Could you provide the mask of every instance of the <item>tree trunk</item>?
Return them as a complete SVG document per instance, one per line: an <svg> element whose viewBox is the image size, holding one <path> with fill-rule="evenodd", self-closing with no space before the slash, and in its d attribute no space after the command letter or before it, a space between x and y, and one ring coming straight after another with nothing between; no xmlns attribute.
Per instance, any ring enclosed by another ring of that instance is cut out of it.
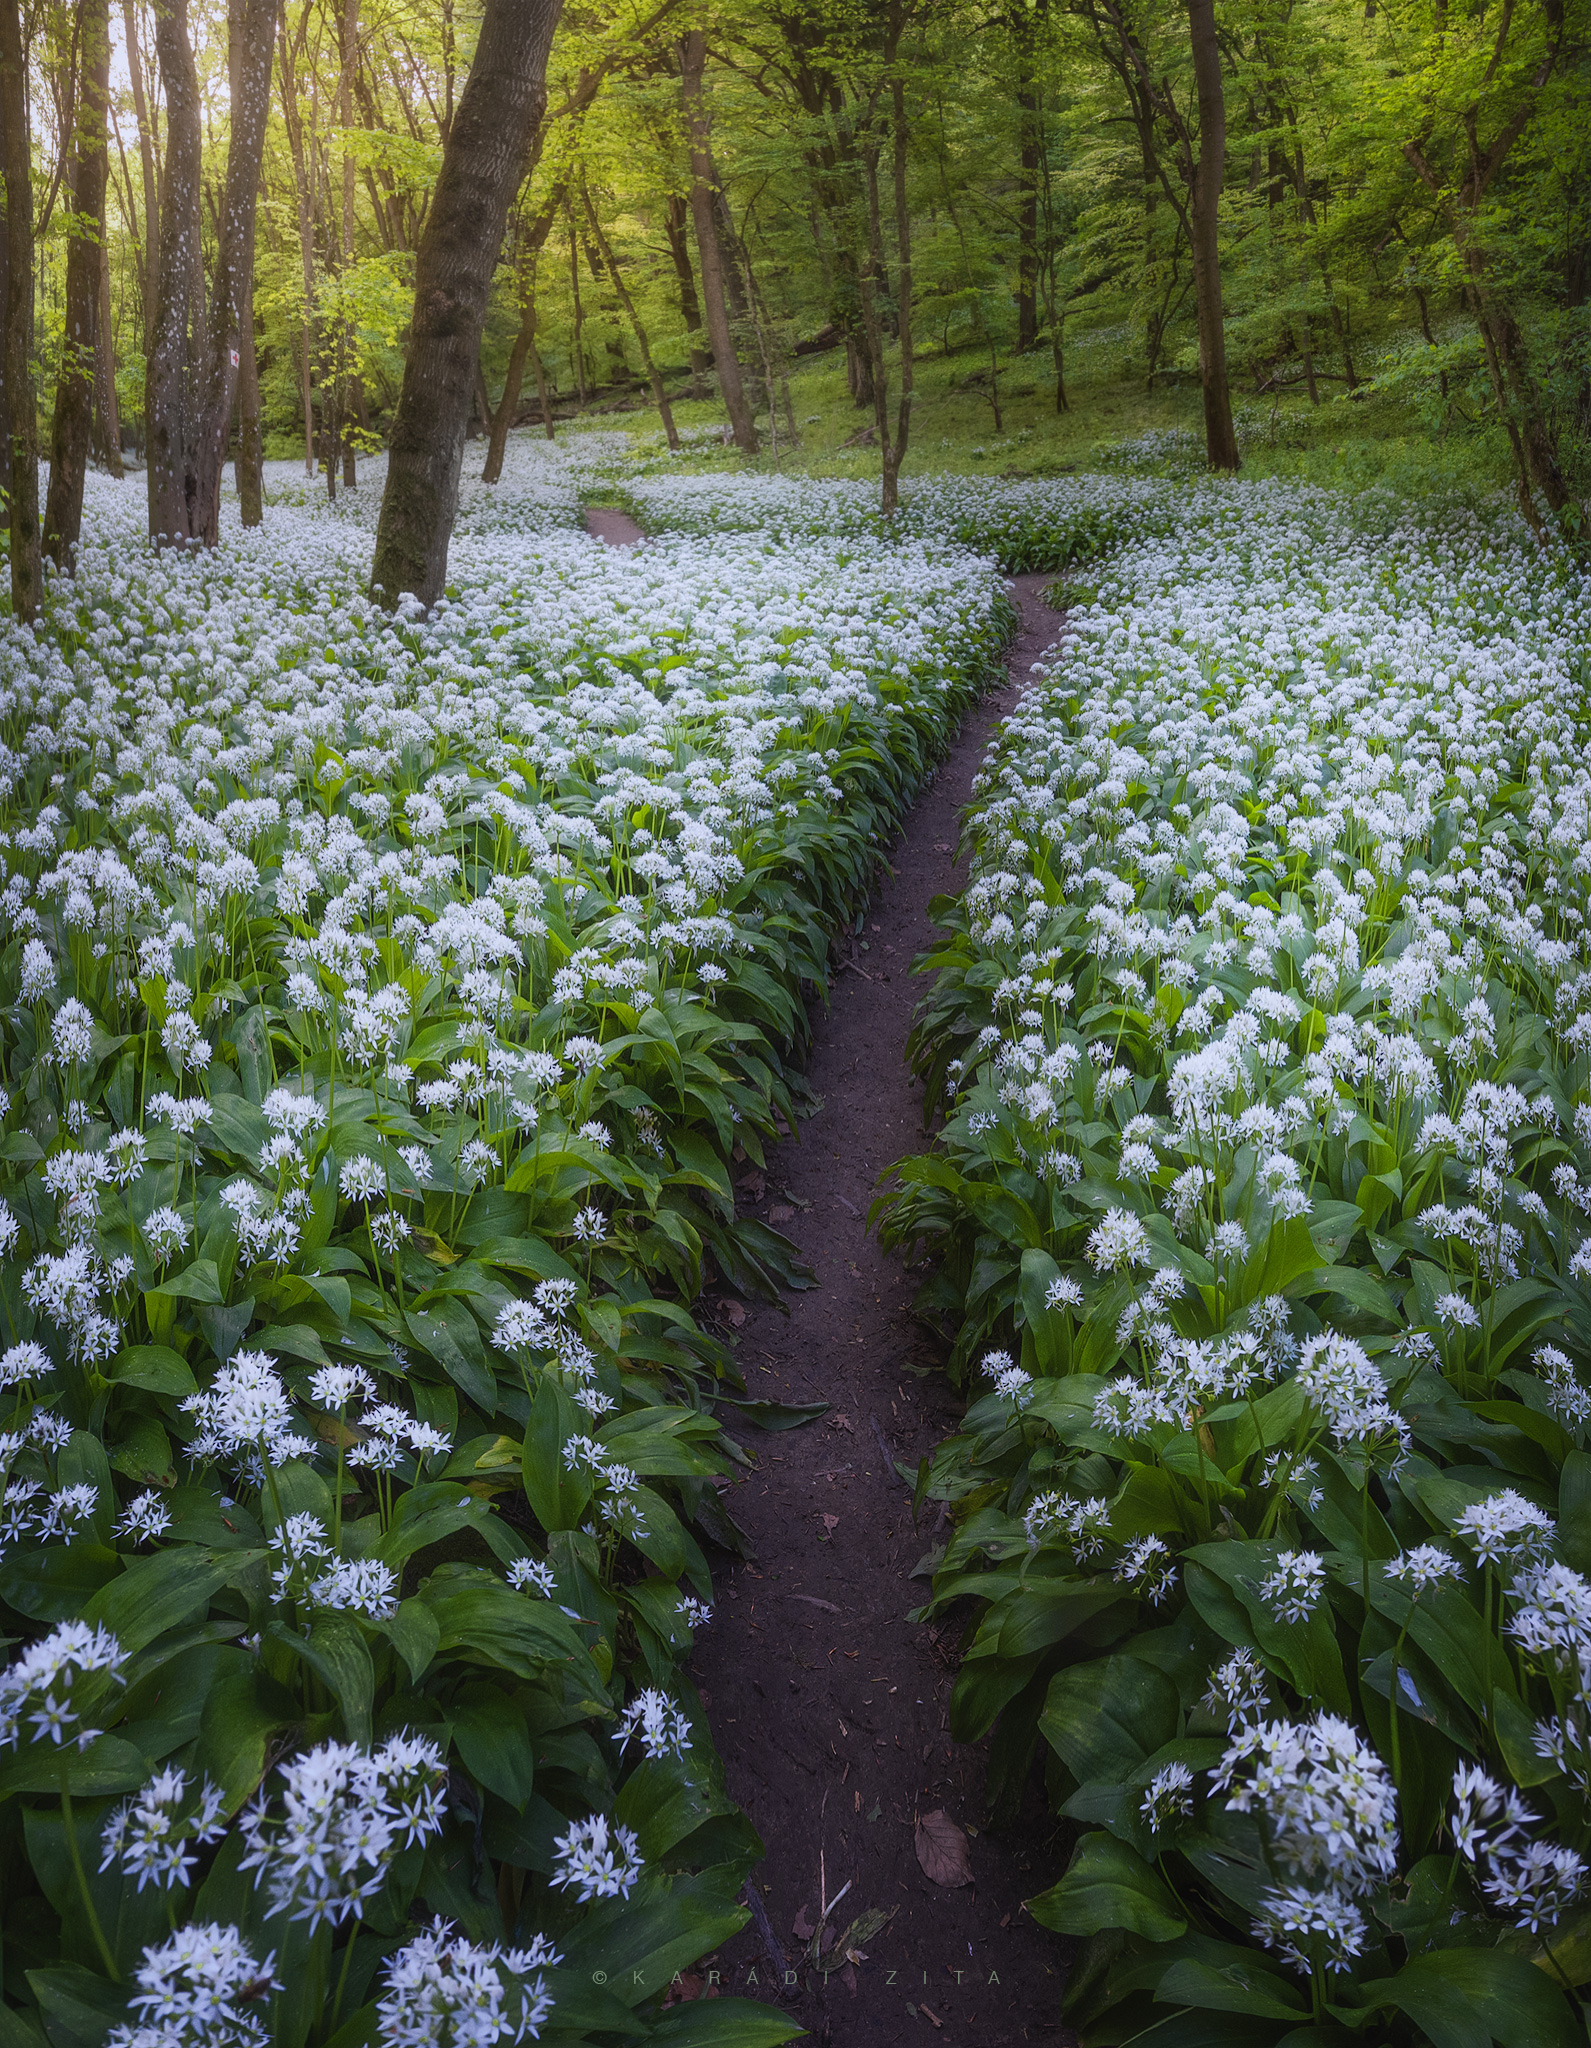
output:
<svg viewBox="0 0 1591 2048"><path fill-rule="evenodd" d="M125 474L121 451L121 430L115 378L115 350L111 308L108 241L102 237L98 254L99 305L96 340L95 399L107 468L113 477L121 479Z"/></svg>
<svg viewBox="0 0 1591 2048"><path fill-rule="evenodd" d="M604 234L588 193L583 193L584 204L596 243L615 291L635 336L644 371L649 381L665 432L669 450L678 452L681 444L661 377L654 364L647 336L630 293L623 279L614 251Z"/></svg>
<svg viewBox="0 0 1591 2048"><path fill-rule="evenodd" d="M10 385L7 370L6 341L9 298L9 253L10 245L4 146L5 124L5 104L3 83L0 79L0 493L9 494L11 471ZM3 62L4 43L0 41L0 62ZM0 0L0 8L9 4L9 0Z"/></svg>
<svg viewBox="0 0 1591 2048"><path fill-rule="evenodd" d="M8 504L12 614L17 621L31 624L36 617L43 581L38 504L38 435L31 360L34 295L33 194L27 116L26 65L19 0L0 0L0 148L3 152L7 224L7 274L3 366L9 413L9 471Z"/></svg>
<svg viewBox="0 0 1591 2048"><path fill-rule="evenodd" d="M1032 21L1024 9L1017 8L1012 19L1017 65L1016 101L1019 133L1019 190L1017 206L1018 250L1018 354L1026 354L1036 343L1039 269L1038 230L1041 142L1037 95L1034 87L1033 34Z"/></svg>
<svg viewBox="0 0 1591 2048"><path fill-rule="evenodd" d="M442 593L457 502L465 427L494 267L502 244L507 215L546 104L546 62L563 0L486 0L475 58L453 118L417 257L414 310L379 522L372 574L372 592L392 608L405 593L430 606Z"/></svg>
<svg viewBox="0 0 1591 2048"><path fill-rule="evenodd" d="M687 231L690 208L682 195L670 193L665 204L664 226L678 286L681 315L687 331L693 398L705 395L710 356L701 344L703 324L694 271L690 259Z"/></svg>
<svg viewBox="0 0 1591 2048"><path fill-rule="evenodd" d="M1225 118L1220 54L1216 33L1213 0L1187 0L1200 120L1199 157L1192 167L1190 221L1208 462L1214 470L1236 471L1240 465L1232 417L1227 374L1218 238L1218 214L1224 172Z"/></svg>
<svg viewBox="0 0 1591 2048"><path fill-rule="evenodd" d="M234 476L240 507L241 522L244 528L258 527L263 521L263 435L251 289L249 309L240 329L240 359L237 388L238 410L238 436L234 461Z"/></svg>
<svg viewBox="0 0 1591 2048"><path fill-rule="evenodd" d="M582 345L583 307L579 282L579 241L572 204L568 211L568 226L570 242L571 284L573 312L573 346L572 351L577 403L582 411L586 403L585 365Z"/></svg>
<svg viewBox="0 0 1591 2048"><path fill-rule="evenodd" d="M301 397L304 425L306 475L312 478L316 472L314 409L314 365L318 350L315 315L315 287L313 233L313 161L306 162L302 123L298 111L293 53L284 12L279 21L281 92L293 171L304 305L301 333Z"/></svg>
<svg viewBox="0 0 1591 2048"><path fill-rule="evenodd" d="M721 393L736 444L747 454L757 454L758 446L753 416L746 400L728 318L711 179L708 121L703 90L706 48L704 31L696 28L684 37L682 49L682 84L692 175L689 202L697 244L703 308Z"/></svg>
<svg viewBox="0 0 1591 2048"><path fill-rule="evenodd" d="M345 309L340 344L344 386L341 406L343 483L349 489L357 486L356 448L350 430L350 418L356 409L354 387L359 380L355 338ZM339 21L340 59L340 119L345 135L353 127L353 77L357 62L359 0L346 0ZM344 144L342 172L341 267L345 276L353 261L355 217L356 165Z"/></svg>
<svg viewBox="0 0 1591 2048"><path fill-rule="evenodd" d="M65 322L53 417L43 539L44 554L60 569L69 571L81 529L84 483L95 410L96 334L99 312L101 253L105 227L109 53L108 0L84 0L79 19L81 85L77 100L70 205L64 221L68 237L64 299Z"/></svg>
<svg viewBox="0 0 1591 2048"><path fill-rule="evenodd" d="M167 108L167 144L160 235L161 258L146 376L149 530L156 543L185 540L199 529L199 501L193 374L190 365L190 320L197 272L201 276L201 113L197 78L188 30L186 0L160 0L156 8L156 47Z"/></svg>
<svg viewBox="0 0 1591 2048"><path fill-rule="evenodd" d="M500 480L508 435L519 404L525 366L533 347L535 320L535 301L533 296L522 309L521 323L512 348L500 402L494 414L488 403L483 409L488 432L488 449L482 471L482 482L493 485Z"/></svg>
<svg viewBox="0 0 1591 2048"><path fill-rule="evenodd" d="M154 157L154 132L146 99L134 0L123 0L124 43L138 128L145 213L145 251L143 293L145 349L147 355L160 266L160 209L159 186Z"/></svg>
<svg viewBox="0 0 1591 2048"><path fill-rule="evenodd" d="M898 74L892 80L893 189L897 251L898 295L898 326L901 384L895 435L888 436L886 415L881 440L883 456L882 511L889 516L898 509L898 476L908 446L914 389L912 310L912 254L907 185L907 154L908 136L903 83Z"/></svg>
<svg viewBox="0 0 1591 2048"><path fill-rule="evenodd" d="M229 0L230 131L226 182L215 267L213 299L196 434L198 516L193 530L209 546L218 541L221 485L246 332L252 350L255 219L271 85L275 15L274 0Z"/></svg>

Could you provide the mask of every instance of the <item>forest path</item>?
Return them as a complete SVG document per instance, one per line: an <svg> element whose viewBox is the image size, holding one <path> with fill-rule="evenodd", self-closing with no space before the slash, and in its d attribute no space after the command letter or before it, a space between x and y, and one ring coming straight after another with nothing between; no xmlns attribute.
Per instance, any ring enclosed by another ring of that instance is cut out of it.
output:
<svg viewBox="0 0 1591 2048"><path fill-rule="evenodd" d="M930 1590L911 1570L942 1534L930 1509L917 1529L896 1460L910 1468L958 1423L962 1405L940 1371L942 1352L909 1308L916 1283L864 1227L878 1178L898 1157L925 1146L920 1093L905 1065L906 1039L920 988L909 967L932 938L930 899L965 885L957 855L958 817L995 726L1062 623L1041 598L1053 576L1014 579L1022 626L1008 653L1008 683L973 708L943 765L908 817L866 916L862 942L835 969L830 1013L819 1019L807 1075L824 1107L759 1170L740 1170L736 1204L793 1237L819 1282L780 1308L723 1304L751 1397L832 1404L817 1423L775 1435L727 1418L758 1462L726 1502L754 1548L749 1563L720 1572L715 1622L699 1637L692 1663L733 1795L749 1813L769 1851L754 1877L762 1913L714 1960L723 1993L782 1999L819 2042L850 2048L895 2048L903 2028L968 2048L1071 2039L1057 2017L1065 1952L1020 1906L1060 1875L1053 1821L1037 1797L1012 1831L969 1840L971 1881L952 1887L929 1881L916 1850L918 1819L939 1813L976 1830L984 1817L982 1752L953 1744L946 1725L961 1623L917 1628L905 1619ZM849 1886L828 1924L841 1937L857 1914L895 1908L890 1924L861 1944L867 1960L822 1979L797 1963L822 1906Z"/></svg>

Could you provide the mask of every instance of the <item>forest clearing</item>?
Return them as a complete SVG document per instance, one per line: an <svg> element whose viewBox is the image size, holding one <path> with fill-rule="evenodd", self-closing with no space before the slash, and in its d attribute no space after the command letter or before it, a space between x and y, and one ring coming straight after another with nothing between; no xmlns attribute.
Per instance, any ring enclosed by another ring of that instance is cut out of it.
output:
<svg viewBox="0 0 1591 2048"><path fill-rule="evenodd" d="M555 0L447 6L0 0L6 570L0 680L0 2048L437 2048L1081 2043L1081 2048L1573 2048L1591 2012L1591 577L1585 8L1070 5L564 14Z"/></svg>

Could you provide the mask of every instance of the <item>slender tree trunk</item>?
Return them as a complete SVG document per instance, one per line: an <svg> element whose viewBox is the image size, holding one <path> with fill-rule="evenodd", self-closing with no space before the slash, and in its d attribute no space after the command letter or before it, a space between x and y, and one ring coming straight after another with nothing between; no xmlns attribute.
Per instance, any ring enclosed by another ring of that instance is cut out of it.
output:
<svg viewBox="0 0 1591 2048"><path fill-rule="evenodd" d="M687 226L689 219L688 203L681 194L670 193L666 200L664 222L671 258L678 283L681 316L687 331L693 398L705 395L710 356L701 345L703 324L694 271L690 260Z"/></svg>
<svg viewBox="0 0 1591 2048"><path fill-rule="evenodd" d="M142 297L145 351L147 356L157 294L160 263L160 192L154 153L154 131L147 104L134 0L123 0L124 41L138 131L145 214L145 250Z"/></svg>
<svg viewBox="0 0 1591 2048"><path fill-rule="evenodd" d="M457 502L465 426L494 266L502 244L507 215L546 105L545 69L563 0L486 0L475 58L453 118L417 257L414 310L378 528L372 575L372 591L390 607L407 593L429 606L441 595Z"/></svg>
<svg viewBox="0 0 1591 2048"><path fill-rule="evenodd" d="M1019 191L1017 209L1018 245L1018 354L1025 354L1036 343L1039 269L1038 228L1041 157L1038 100L1034 82L1033 26L1026 9L1019 6L1012 15L1013 38L1016 46L1019 159Z"/></svg>
<svg viewBox="0 0 1591 2048"><path fill-rule="evenodd" d="M31 624L36 618L43 582L38 503L39 448L32 366L34 287L33 196L27 114L26 65L19 0L0 0L0 146L3 150L7 227L7 274L3 366L9 413L8 517L12 610L15 620Z"/></svg>
<svg viewBox="0 0 1591 2048"><path fill-rule="evenodd" d="M229 0L230 131L226 182L215 265L214 290L196 432L197 516L193 530L209 546L218 541L221 485L246 336L252 352L255 217L270 97L275 17L274 0Z"/></svg>
<svg viewBox="0 0 1591 2048"><path fill-rule="evenodd" d="M572 204L568 210L568 227L570 243L571 286L573 313L573 365L578 406L583 410L587 399L582 337L583 309L579 278L580 258L579 241Z"/></svg>
<svg viewBox="0 0 1591 2048"><path fill-rule="evenodd" d="M356 448L350 432L350 418L356 407L353 388L359 376L353 335L345 307L341 338L345 389L341 406L343 482L349 489L357 486ZM353 77L357 62L359 23L359 0L345 0L340 22L341 57L340 118L345 135L353 126ZM345 144L343 154L342 181L341 262L345 278L353 260L355 219L356 166Z"/></svg>
<svg viewBox="0 0 1591 2048"><path fill-rule="evenodd" d="M907 186L907 155L908 135L903 82L897 74L891 85L892 102L893 188L897 250L898 296L898 324L901 382L895 435L881 434L883 461L882 510L888 516L898 509L898 477L908 447L914 388L912 308L912 251Z"/></svg>
<svg viewBox="0 0 1591 2048"><path fill-rule="evenodd" d="M531 359L538 390L538 396L545 438L549 441L554 441L556 437L551 410L545 366L533 339L531 349Z"/></svg>
<svg viewBox="0 0 1591 2048"><path fill-rule="evenodd" d="M263 521L263 434L252 302L240 328L238 384L238 436L234 462L234 477L240 505L241 522L244 528L258 527Z"/></svg>
<svg viewBox="0 0 1591 2048"><path fill-rule="evenodd" d="M9 494L11 471L11 415L6 336L9 315L10 243L4 143L5 129L5 100L3 79L0 79L0 494ZM0 40L0 63L3 63L4 42ZM10 0L0 0L0 8L8 5Z"/></svg>
<svg viewBox="0 0 1591 2048"><path fill-rule="evenodd" d="M1218 213L1224 173L1225 117L1220 54L1216 33L1213 0L1187 0L1200 121L1198 158L1192 167L1190 219L1208 461L1214 470L1237 471L1240 463L1232 417L1227 372L1218 237Z"/></svg>
<svg viewBox="0 0 1591 2048"><path fill-rule="evenodd" d="M184 540L198 531L200 487L196 461L196 409L190 353L190 320L201 263L201 114L197 78L188 29L186 0L160 0L156 8L156 47L167 108L167 142L160 236L161 258L146 380L149 530L156 543Z"/></svg>
<svg viewBox="0 0 1591 2048"><path fill-rule="evenodd" d="M316 472L314 402L314 363L319 350L316 327L313 228L313 161L306 162L302 122L298 110L293 52L284 11L279 20L281 95L293 169L304 306L301 334L301 404L303 409L306 475L313 478Z"/></svg>
<svg viewBox="0 0 1591 2048"><path fill-rule="evenodd" d="M109 0L85 0L79 15L80 65L69 210L65 214L68 243L65 284L65 323L53 418L43 538L43 553L60 569L69 571L81 530L84 484L95 411L96 344L108 160L106 126L109 72Z"/></svg>
<svg viewBox="0 0 1591 2048"><path fill-rule="evenodd" d="M602 258L615 291L635 336L644 371L649 381L671 451L678 451L681 445L674 419L661 378L654 364L647 336L621 272L615 253L603 232L588 193L582 193L584 204L598 251Z"/></svg>
<svg viewBox="0 0 1591 2048"><path fill-rule="evenodd" d="M757 454L758 445L753 416L746 399L729 323L714 207L708 123L703 86L706 53L705 32L695 28L684 37L682 69L683 93L692 175L689 203L697 242L703 308L721 393L736 444L747 454Z"/></svg>
<svg viewBox="0 0 1591 2048"><path fill-rule="evenodd" d="M112 319L108 241L102 236L99 251L98 273L99 305L96 338L95 399L107 468L113 477L120 479L125 475L121 451L121 433L115 376L115 340Z"/></svg>
<svg viewBox="0 0 1591 2048"><path fill-rule="evenodd" d="M544 373L535 345L538 268L541 254L566 195L566 182L560 179L530 226L519 254L520 325L512 348L501 400L495 414L487 403L484 414L489 430L489 444L481 480L492 485L500 480L508 435L518 411L526 360L534 360L544 426L552 439L550 419L547 408Z"/></svg>

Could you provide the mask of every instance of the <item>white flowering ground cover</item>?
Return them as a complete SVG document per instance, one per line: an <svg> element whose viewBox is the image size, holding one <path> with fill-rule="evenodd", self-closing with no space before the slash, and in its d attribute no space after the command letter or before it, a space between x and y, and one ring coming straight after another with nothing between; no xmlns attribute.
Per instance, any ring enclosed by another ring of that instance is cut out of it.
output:
<svg viewBox="0 0 1591 2048"><path fill-rule="evenodd" d="M1582 1988L1591 1977L1591 1294L1591 585L1512 526L1437 515L1367 531L1347 503L1292 488L1181 490L1175 520L1146 531L1133 494L1121 546L1069 592L1068 637L996 737L967 819L974 876L948 915L915 1053L947 1120L930 1156L903 1163L884 1227L936 1254L922 1304L956 1334L956 1369L980 1380L961 1433L924 1466L918 1493L954 1503L927 1613L975 1603L951 1724L968 1740L995 1728L995 1782L1014 1792L1038 1749L1055 1807L1081 1831L1069 1869L1031 1910L1086 1943L1066 1993L1069 2020L1091 2042L1566 2043L1583 2038Z"/></svg>
<svg viewBox="0 0 1591 2048"><path fill-rule="evenodd" d="M802 1278L786 1240L735 1217L728 1168L795 1117L809 993L889 831L996 655L1006 613L987 561L927 538L890 557L747 533L613 554L575 530L575 472L520 448L501 487L466 500L445 605L395 622L365 602L371 490L333 514L279 473L264 527L191 559L147 550L137 483L93 487L76 581L53 585L39 631L0 634L0 1313L0 1622L10 1642L0 1687L5 2042L155 2047L611 2039L758 2048L793 2031L771 2006L664 2001L673 1976L731 1934L757 1839L728 1798L699 1702L679 1666L712 1598L699 1534L734 1540L717 1495L736 1454L711 1413L740 1383L690 1309L708 1270L764 1294Z"/></svg>

